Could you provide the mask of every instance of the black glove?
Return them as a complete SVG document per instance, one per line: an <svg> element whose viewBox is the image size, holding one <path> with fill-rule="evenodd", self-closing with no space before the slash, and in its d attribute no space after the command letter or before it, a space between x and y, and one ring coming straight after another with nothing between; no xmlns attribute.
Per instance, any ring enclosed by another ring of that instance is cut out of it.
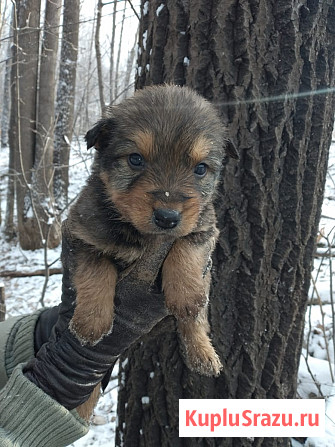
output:
<svg viewBox="0 0 335 447"><path fill-rule="evenodd" d="M46 393L70 410L77 407L88 399L93 390L109 372L120 354L143 335L147 333L162 319L167 315L164 297L161 291L159 273L163 262L173 242L168 242L153 248L130 268L120 273L115 296L115 315L112 332L104 337L95 346L83 345L70 331L68 326L75 310L76 293L71 279L75 262L74 256L76 245L81 241L73 240L64 224L63 229L62 258L64 271L62 286L62 302L58 308L54 308L42 313L36 329L35 343L36 348L40 348L35 358L24 368L24 374L28 378ZM49 341L43 344L47 337L50 330L50 325L53 325Z"/></svg>

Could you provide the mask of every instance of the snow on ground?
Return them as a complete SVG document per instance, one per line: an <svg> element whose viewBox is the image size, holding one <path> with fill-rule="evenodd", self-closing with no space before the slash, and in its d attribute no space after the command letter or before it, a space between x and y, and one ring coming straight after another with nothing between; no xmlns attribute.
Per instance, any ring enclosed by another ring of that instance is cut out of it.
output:
<svg viewBox="0 0 335 447"><path fill-rule="evenodd" d="M329 257L318 257L315 261L313 274L316 284L316 291L311 283L310 296L314 304L308 308L306 315L305 340L298 377L298 395L303 398L316 398L320 396L320 390L326 399L326 438L309 438L304 445L308 447L335 447L335 405L334 364L333 317L330 287L330 272L334 276L334 268ZM117 398L117 379L113 379L100 399L95 412L92 427L88 435L73 444L73 447L109 447L114 444ZM44 277L31 277L27 278L3 279L6 295L7 317L31 312L40 307L40 300L44 282ZM22 251L16 242L8 243L1 236L0 243L0 270L32 270L44 268L44 250ZM335 141L332 146L325 196L322 213L323 217L320 223L320 230L335 246ZM92 159L92 153L86 151L85 144L74 146L71 154L70 185L69 195L70 199L74 198L87 178ZM61 275L53 275L49 279L44 302L46 307L58 304L61 292ZM1 149L0 166L0 187L2 216L5 215L6 172L7 154L6 149ZM59 267L60 247L48 251L48 263L56 261L54 267ZM327 254L328 242L322 237L323 247L318 247L318 253ZM295 447L303 445L295 441ZM117 365L113 377L117 374ZM307 356L307 339L309 341ZM322 305L318 301L319 295Z"/></svg>

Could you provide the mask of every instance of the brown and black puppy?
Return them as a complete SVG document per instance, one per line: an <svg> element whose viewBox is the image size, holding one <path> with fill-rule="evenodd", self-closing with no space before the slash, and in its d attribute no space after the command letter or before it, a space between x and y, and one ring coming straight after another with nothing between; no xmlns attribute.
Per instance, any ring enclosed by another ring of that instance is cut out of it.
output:
<svg viewBox="0 0 335 447"><path fill-rule="evenodd" d="M186 361L190 368L207 375L218 375L222 366L208 335L207 307L210 281L210 273L206 271L218 234L213 203L213 197L225 153L237 159L237 154L231 146L227 147L223 126L213 106L189 88L166 85L146 88L120 104L109 108L104 118L86 134L87 147L95 147L97 151L91 176L69 214L69 229L73 236L83 242L74 277L74 283L77 294L76 310L70 324L71 329L83 343L94 344L111 330L113 321L114 293L119 271L128 267L141 256L148 245L169 239L174 242L162 267L162 287L165 295L167 307L176 318L185 349Z"/></svg>

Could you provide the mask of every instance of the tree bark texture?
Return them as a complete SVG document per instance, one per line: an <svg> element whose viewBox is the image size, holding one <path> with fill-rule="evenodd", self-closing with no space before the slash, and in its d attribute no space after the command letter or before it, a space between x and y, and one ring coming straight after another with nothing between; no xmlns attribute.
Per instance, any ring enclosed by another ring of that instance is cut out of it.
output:
<svg viewBox="0 0 335 447"><path fill-rule="evenodd" d="M73 132L75 91L78 48L79 16L80 3L79 0L64 0L63 24L63 28L61 50L61 56L59 78L56 101L56 117L55 136L54 159L55 168L54 181L54 195L58 209L62 210L67 206L68 198L67 194L69 182L68 172L69 168L69 162L70 148Z"/></svg>
<svg viewBox="0 0 335 447"><path fill-rule="evenodd" d="M294 398L303 333L304 317L325 180L335 107L334 93L311 95L307 93L335 86L335 6L333 2L278 0L226 0L165 1L163 9L161 0L142 2L142 15L140 27L137 89L152 84L171 82L192 87L217 105L229 134L240 151L240 162L229 161L225 164L216 204L218 223L221 233L213 259L213 277L210 311L213 342L224 364L223 373L215 380L191 373L183 364L173 318L167 318L148 335L124 354L120 363L120 384L116 446L156 446L257 446L276 447L289 445L288 438L221 438L191 439L178 437L178 398ZM142 396L149 396L149 403L142 403Z"/></svg>
<svg viewBox="0 0 335 447"><path fill-rule="evenodd" d="M30 217L34 216L34 207L31 190L31 170L34 164L36 135L36 97L38 74L40 9L40 2L36 0L16 0L14 10L14 19L13 61L11 77L11 110L9 143L10 141L10 150L14 152L15 168L17 176L16 183L16 199L19 236L21 247L25 249L35 248L35 241L36 233L31 231Z"/></svg>

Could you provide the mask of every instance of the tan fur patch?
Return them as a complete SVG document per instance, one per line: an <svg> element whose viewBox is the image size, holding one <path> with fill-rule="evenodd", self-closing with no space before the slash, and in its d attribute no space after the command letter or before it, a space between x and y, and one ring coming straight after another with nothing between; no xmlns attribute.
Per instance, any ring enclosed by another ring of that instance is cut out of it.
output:
<svg viewBox="0 0 335 447"><path fill-rule="evenodd" d="M198 197L192 198L184 202L170 202L167 200L163 202L155 200L153 196L148 191L153 190L154 186L144 185L139 181L130 191L122 192L110 190L109 193L113 202L119 211L126 220L131 222L140 232L147 233L155 232L152 222L152 216L154 209L163 208L168 208L181 212L181 220L180 224L176 230L176 236L180 237L189 234L196 226L199 218L200 206L200 201Z"/></svg>
<svg viewBox="0 0 335 447"><path fill-rule="evenodd" d="M138 131L135 133L130 135L129 138L130 140L134 141L140 153L144 158L148 159L152 153L154 149L154 137L153 135L150 131L146 130L148 131Z"/></svg>
<svg viewBox="0 0 335 447"><path fill-rule="evenodd" d="M165 295L167 308L175 315L180 318L185 318L196 317L199 313L200 309L206 305L208 298L208 291L206 291L203 275L208 257L208 247L203 245L197 246L189 243L186 238L177 240L170 251L163 265L162 276L162 284Z"/></svg>
<svg viewBox="0 0 335 447"><path fill-rule="evenodd" d="M190 154L191 159L193 160L194 164L200 163L200 162L204 161L210 151L211 142L206 138L202 135L196 139L191 147Z"/></svg>
<svg viewBox="0 0 335 447"><path fill-rule="evenodd" d="M153 200L150 194L146 192L146 188L143 187L139 181L130 191L123 192L115 191L110 191L112 199L118 210L125 219L126 221L130 221L139 231L145 233L150 232L153 207Z"/></svg>
<svg viewBox="0 0 335 447"><path fill-rule="evenodd" d="M98 401L100 393L100 384L95 387L95 388L87 401L78 407L76 409L80 417L86 421L89 422L90 419L93 413L94 408L96 405Z"/></svg>
<svg viewBox="0 0 335 447"><path fill-rule="evenodd" d="M181 229L182 235L186 235L192 232L196 226L198 222L200 210L200 201L198 197L194 197L184 202L183 207Z"/></svg>
<svg viewBox="0 0 335 447"><path fill-rule="evenodd" d="M81 342L86 343L95 344L104 335L109 333L112 327L114 312L114 297L117 278L117 272L115 267L108 258L98 257L89 253L80 256L78 260L78 266L74 275L74 283L77 294L75 311L69 326L71 330L78 338Z"/></svg>
<svg viewBox="0 0 335 447"><path fill-rule="evenodd" d="M184 346L186 357L186 362L190 369L194 370L201 374L209 376L218 376L222 368L221 362L214 348L208 335L209 329L209 325L207 315L207 306L201 309L198 317L194 320L189 319L177 321L179 332Z"/></svg>

